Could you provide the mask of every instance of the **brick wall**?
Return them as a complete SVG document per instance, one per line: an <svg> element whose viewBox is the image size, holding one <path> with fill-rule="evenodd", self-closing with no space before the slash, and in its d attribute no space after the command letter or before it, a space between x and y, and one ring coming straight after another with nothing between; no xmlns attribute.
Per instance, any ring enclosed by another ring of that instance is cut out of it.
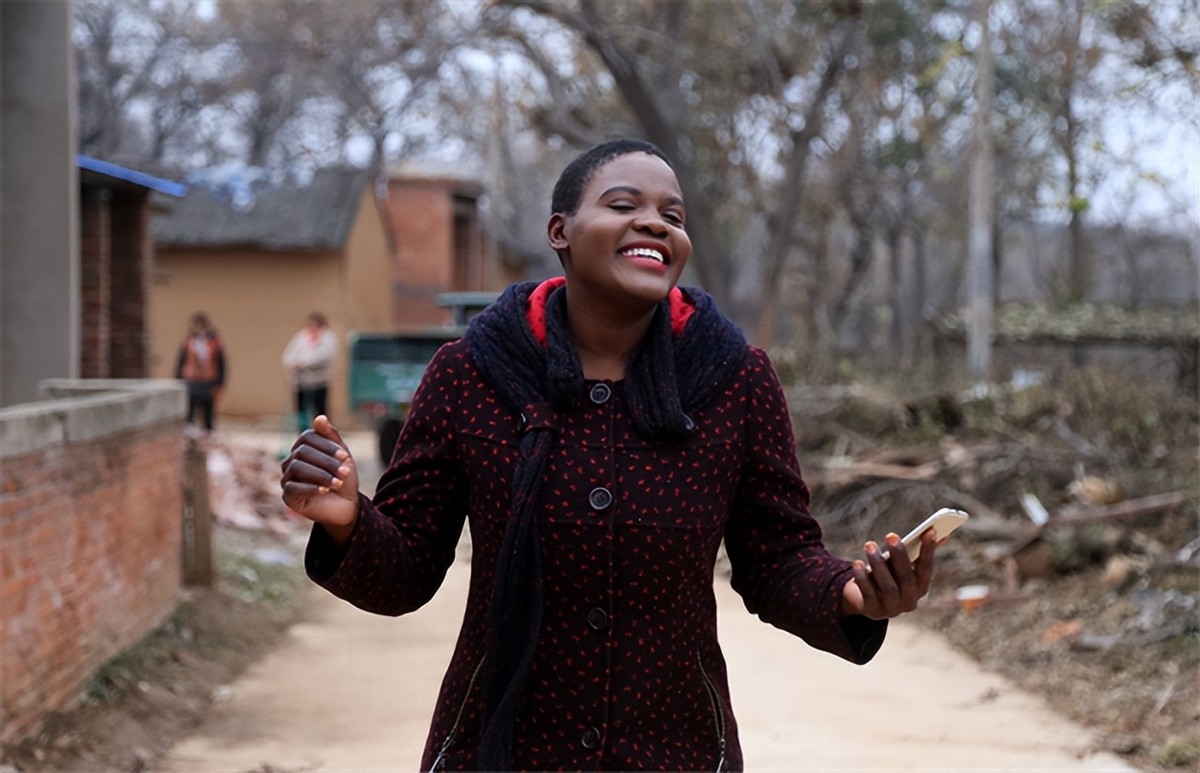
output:
<svg viewBox="0 0 1200 773"><path fill-rule="evenodd" d="M80 375L84 378L143 378L149 375L149 342L147 330L147 294L154 246L149 228L149 206L146 192L122 190L96 185L85 185L82 192L80 214L81 350Z"/></svg>
<svg viewBox="0 0 1200 773"><path fill-rule="evenodd" d="M111 337L110 312L112 286L111 265L111 209L109 192L85 187L80 208L80 300L81 304L80 375L84 378L106 378L110 376L109 355Z"/></svg>
<svg viewBox="0 0 1200 773"><path fill-rule="evenodd" d="M132 382L148 386L28 404L0 411L0 745L35 732L43 713L76 705L95 670L162 622L176 607L180 582L180 550L184 440L182 418L185 399L177 383Z"/></svg>
<svg viewBox="0 0 1200 773"><path fill-rule="evenodd" d="M145 192L120 192L114 195L112 217L113 240L112 251L112 300L110 308L111 341L109 353L110 378L144 378L150 375L147 311L149 279L154 248L149 227L149 209Z"/></svg>

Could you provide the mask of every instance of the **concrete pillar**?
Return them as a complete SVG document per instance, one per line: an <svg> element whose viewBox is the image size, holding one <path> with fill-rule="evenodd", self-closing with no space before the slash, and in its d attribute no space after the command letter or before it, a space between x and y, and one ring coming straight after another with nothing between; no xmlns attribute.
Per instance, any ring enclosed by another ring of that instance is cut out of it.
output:
<svg viewBox="0 0 1200 773"><path fill-rule="evenodd" d="M77 129L75 115L76 98L73 49L71 41L71 4L64 2L0 2L0 407L38 399L37 383L46 378L76 378L79 367L79 302Z"/></svg>

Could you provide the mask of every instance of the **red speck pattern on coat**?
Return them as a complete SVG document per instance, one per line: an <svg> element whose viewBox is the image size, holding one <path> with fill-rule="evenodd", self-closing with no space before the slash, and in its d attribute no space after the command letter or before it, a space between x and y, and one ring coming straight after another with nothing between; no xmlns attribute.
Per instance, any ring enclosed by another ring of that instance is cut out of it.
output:
<svg viewBox="0 0 1200 773"><path fill-rule="evenodd" d="M717 630L712 571L722 538L732 565L732 583L750 611L818 648L857 663L869 661L882 642L887 623L840 616L842 586L850 579L850 564L828 553L808 509L809 496L797 463L789 414L777 376L765 353L752 347L742 371L725 392L692 416L697 430L683 443L650 442L635 436L621 382L588 382L577 408L557 416L558 430L547 468L539 525L544 591L543 623L514 738L515 766L528 770L738 770L742 757ZM347 549L340 556L320 527L314 528L305 563L310 577L336 595L370 612L397 616L417 609L431 598L445 577L466 518L472 539L470 591L463 626L440 691L421 767L472 770L481 731L480 693L488 608L510 495L510 476L517 454L522 420L482 381L461 341L446 345L433 359L373 502L360 496L361 514Z"/></svg>

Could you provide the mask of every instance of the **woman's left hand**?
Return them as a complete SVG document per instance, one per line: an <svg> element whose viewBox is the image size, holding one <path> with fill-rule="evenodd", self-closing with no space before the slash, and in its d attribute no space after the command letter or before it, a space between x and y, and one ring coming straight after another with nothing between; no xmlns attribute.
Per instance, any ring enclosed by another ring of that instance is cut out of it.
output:
<svg viewBox="0 0 1200 773"><path fill-rule="evenodd" d="M874 542L865 543L865 559L854 560L853 577L843 588L843 615L861 615L878 620L894 617L917 608L918 601L928 593L932 579L936 548L936 539L933 529L929 529L922 536L919 556L915 563L910 560L906 549L897 534L888 534L885 541L887 554Z"/></svg>

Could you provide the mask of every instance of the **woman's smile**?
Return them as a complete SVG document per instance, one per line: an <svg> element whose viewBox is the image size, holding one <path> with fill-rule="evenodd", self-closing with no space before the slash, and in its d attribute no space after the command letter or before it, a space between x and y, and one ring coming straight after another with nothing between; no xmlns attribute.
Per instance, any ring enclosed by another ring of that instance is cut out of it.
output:
<svg viewBox="0 0 1200 773"><path fill-rule="evenodd" d="M626 258L649 264L655 268L665 270L670 264L670 251L665 245L643 242L639 242L634 244L623 247L618 254Z"/></svg>

